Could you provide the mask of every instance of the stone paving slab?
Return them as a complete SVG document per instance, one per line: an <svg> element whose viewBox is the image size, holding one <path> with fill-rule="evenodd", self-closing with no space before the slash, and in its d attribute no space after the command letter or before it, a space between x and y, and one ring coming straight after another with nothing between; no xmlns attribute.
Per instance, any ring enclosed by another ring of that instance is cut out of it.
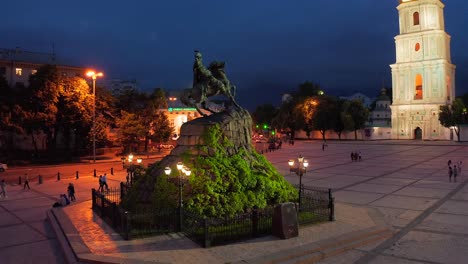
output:
<svg viewBox="0 0 468 264"><path fill-rule="evenodd" d="M372 193L368 193L352 191L347 191L341 190L343 191L338 191L334 193L335 200L339 202L342 202L356 204L365 205L370 203L384 196L384 194Z"/></svg>
<svg viewBox="0 0 468 264"><path fill-rule="evenodd" d="M395 192L397 190L402 188L401 186L391 185L374 184L368 183L362 183L364 184L360 184L350 187L349 187L344 190L356 191L373 193L377 193L386 194Z"/></svg>
<svg viewBox="0 0 468 264"><path fill-rule="evenodd" d="M432 213L429 217L425 219L422 223L417 226L418 229L435 231L439 232L454 233L468 235L468 216L462 215L458 215L439 213Z"/></svg>
<svg viewBox="0 0 468 264"><path fill-rule="evenodd" d="M65 263L59 248L57 241L53 240L43 240L41 241L31 242L26 244L22 244L15 247L0 248L0 263L5 264L11 263L18 264L50 263Z"/></svg>
<svg viewBox="0 0 468 264"><path fill-rule="evenodd" d="M18 200L11 200L7 203L2 203L2 206L6 208L7 210L14 211L27 209L33 207L30 200L28 199L22 199ZM55 200L50 199L45 197L35 197L34 200L34 206L43 207L41 206L46 206L51 207Z"/></svg>
<svg viewBox="0 0 468 264"><path fill-rule="evenodd" d="M460 180L458 183L454 182L446 182L434 181L422 180L417 182L412 185L414 187L420 188L424 188L439 189L452 190L458 187L458 185L462 182L461 179Z"/></svg>
<svg viewBox="0 0 468 264"><path fill-rule="evenodd" d="M380 255L376 257L372 263L385 264L426 264L429 262L423 262L415 260L403 259L405 258L390 256ZM434 263L432 262L431 262L429 263Z"/></svg>
<svg viewBox="0 0 468 264"><path fill-rule="evenodd" d="M408 185L417 181L417 180L410 179L394 178L385 177L382 177L369 181L366 183L373 184L380 184L389 185L404 186Z"/></svg>
<svg viewBox="0 0 468 264"><path fill-rule="evenodd" d="M415 231L411 231L390 248L383 253L393 256L411 259L415 259L425 261L435 262L447 264L459 264L466 263L466 256L468 256L468 238L442 234L422 232Z"/></svg>
<svg viewBox="0 0 468 264"><path fill-rule="evenodd" d="M26 243L37 242L41 241L45 239L45 237L37 231L29 226L25 225L11 225L7 227L0 227L0 233L3 238L9 238L7 239L0 239L0 248L9 246L25 244Z"/></svg>
<svg viewBox="0 0 468 264"><path fill-rule="evenodd" d="M14 211L14 214L20 219L25 222L30 222L44 220L46 219L46 213L51 207L50 203L48 206L44 206L40 207L30 208Z"/></svg>
<svg viewBox="0 0 468 264"><path fill-rule="evenodd" d="M410 210L404 209L391 208L381 207L372 207L379 211L382 215L383 219L387 225L397 227L403 227L407 225L422 213L421 211Z"/></svg>
<svg viewBox="0 0 468 264"><path fill-rule="evenodd" d="M416 197L429 198L441 198L448 194L451 190L447 189L436 189L422 188L412 187L416 185L414 183L412 186L406 187L395 192L394 193L395 195L408 196Z"/></svg>
<svg viewBox="0 0 468 264"><path fill-rule="evenodd" d="M447 201L440 207L434 212L439 213L445 213L457 215L463 215L468 216L468 201L456 201L450 200L448 201Z"/></svg>
<svg viewBox="0 0 468 264"><path fill-rule="evenodd" d="M370 204L370 205L375 206L379 206L393 208L397 208L413 210L423 210L427 209L434 204L437 200L435 199L415 197L406 196L392 195L388 195Z"/></svg>

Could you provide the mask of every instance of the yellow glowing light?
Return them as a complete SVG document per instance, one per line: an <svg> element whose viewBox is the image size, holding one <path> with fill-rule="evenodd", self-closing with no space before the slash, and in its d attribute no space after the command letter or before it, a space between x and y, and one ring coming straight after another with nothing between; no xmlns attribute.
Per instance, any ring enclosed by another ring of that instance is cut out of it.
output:
<svg viewBox="0 0 468 264"><path fill-rule="evenodd" d="M85 74L89 77L92 77L94 79L97 77L102 77L103 75L103 73L101 72L96 73L96 72L91 70L89 71Z"/></svg>

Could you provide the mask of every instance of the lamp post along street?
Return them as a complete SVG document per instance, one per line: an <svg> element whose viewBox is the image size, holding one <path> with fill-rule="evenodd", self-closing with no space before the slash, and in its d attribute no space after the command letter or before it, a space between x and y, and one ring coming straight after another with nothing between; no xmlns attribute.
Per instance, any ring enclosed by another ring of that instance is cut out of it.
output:
<svg viewBox="0 0 468 264"><path fill-rule="evenodd" d="M96 91L95 85L97 77L102 77L103 75L103 73L102 72L96 73L93 71L88 71L86 75L92 78L93 88L93 102L92 117L93 115L92 122L92 127L93 147L93 161L95 164L96 160L96 133L95 129L96 115L96 101L95 96L96 98L96 94L95 89Z"/></svg>
<svg viewBox="0 0 468 264"><path fill-rule="evenodd" d="M191 171L188 167L184 166L182 162L178 162L176 166L179 173L178 178L179 195L178 208L179 220L178 227L179 231L181 231L183 226L183 198L182 193L183 185L183 181L182 177L188 177L191 175ZM164 171L166 175L170 175L172 171L170 167L165 167Z"/></svg>
<svg viewBox="0 0 468 264"><path fill-rule="evenodd" d="M307 173L307 168L309 164L307 160L305 160L303 156L299 155L298 159L297 157L298 162L298 166L297 167L293 167L295 162L296 161L292 159L288 161L288 164L290 168L290 172L295 172L299 177L299 210L301 210L302 200L302 176Z"/></svg>

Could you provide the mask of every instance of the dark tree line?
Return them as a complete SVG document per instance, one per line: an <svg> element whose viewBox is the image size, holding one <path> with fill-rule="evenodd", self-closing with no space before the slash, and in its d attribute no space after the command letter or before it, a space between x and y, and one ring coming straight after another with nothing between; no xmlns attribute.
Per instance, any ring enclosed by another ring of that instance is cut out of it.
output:
<svg viewBox="0 0 468 264"><path fill-rule="evenodd" d="M320 86L311 82L304 82L294 91L283 97L283 103L277 108L270 104L258 106L252 116L256 124L271 124L271 128L284 132L290 133L293 139L297 130L304 130L306 134L310 138L310 133L314 130L318 130L322 134L322 138L326 140L326 132L332 130L336 131L340 139L343 131L355 131L355 139L357 139L357 130L364 128L366 122L368 118L369 112L367 108L363 106L362 102L357 100L353 101L342 100L333 96L325 95Z"/></svg>

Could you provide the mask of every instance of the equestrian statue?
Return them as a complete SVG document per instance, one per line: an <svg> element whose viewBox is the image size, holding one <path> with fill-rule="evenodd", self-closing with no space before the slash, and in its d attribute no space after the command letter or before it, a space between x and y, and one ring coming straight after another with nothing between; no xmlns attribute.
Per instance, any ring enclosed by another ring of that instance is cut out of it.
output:
<svg viewBox="0 0 468 264"><path fill-rule="evenodd" d="M193 67L193 87L189 89L184 89L181 98L181 102L188 106L194 107L203 116L208 116L201 111L200 107L208 112L215 113L216 111L212 110L207 103L208 97L219 95L225 95L235 107L241 108L234 99L236 88L227 78L224 68L225 62L213 61L207 69L202 62L202 55L199 51L195 51L195 61Z"/></svg>

